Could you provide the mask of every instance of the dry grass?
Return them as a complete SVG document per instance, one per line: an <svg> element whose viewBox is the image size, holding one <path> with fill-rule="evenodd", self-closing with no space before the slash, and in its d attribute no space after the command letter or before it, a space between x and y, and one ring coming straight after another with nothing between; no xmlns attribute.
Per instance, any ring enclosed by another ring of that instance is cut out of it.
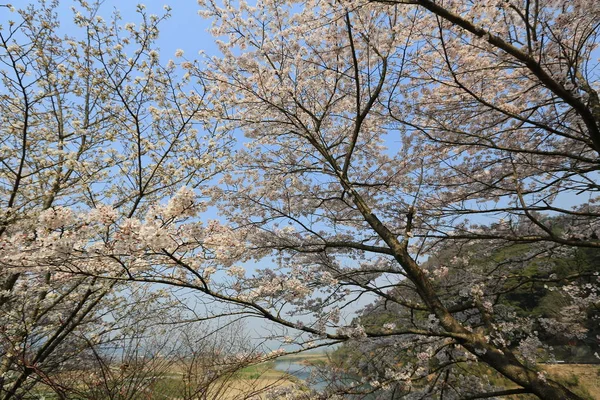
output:
<svg viewBox="0 0 600 400"><path fill-rule="evenodd" d="M208 396L222 400L240 400L250 398L258 398L262 399L266 397L265 392L272 389L296 386L298 380L285 372L274 369L276 363L272 362L267 362L250 366L243 369L224 381L216 381L212 388L212 393Z"/></svg>
<svg viewBox="0 0 600 400"><path fill-rule="evenodd" d="M580 364L548 364L543 366L543 369L546 370L551 378L558 380L565 384L571 389L583 395L587 395L591 396L591 399L600 399L600 365Z"/></svg>
<svg viewBox="0 0 600 400"><path fill-rule="evenodd" d="M257 398L264 398L264 395L259 394L269 389L295 386L298 387L298 379L282 371L274 369L275 364L271 362L251 367L236 376L236 379L230 381L223 400L232 400L242 398L250 393L258 393ZM303 353L284 356L278 360L285 361L308 365L316 364L325 362L329 359L325 353ZM257 371L261 376L255 377ZM267 366L267 368L261 368L261 366Z"/></svg>
<svg viewBox="0 0 600 400"><path fill-rule="evenodd" d="M548 373L548 378L552 379L559 382L583 398L591 400L600 400L600 365L580 364L541 364L540 367ZM512 383L500 377L489 368L486 373L491 376L495 376L495 384L508 389L517 388ZM513 400L528 400L537 399L536 395L515 395L505 398Z"/></svg>
<svg viewBox="0 0 600 400"><path fill-rule="evenodd" d="M325 353L302 353L298 354L293 354L284 356L279 359L281 361L288 361L304 365L316 365L330 361L329 360L329 356Z"/></svg>
<svg viewBox="0 0 600 400"><path fill-rule="evenodd" d="M262 376L255 379L237 379L229 382L226 390L220 399L227 400L233 400L246 398L250 396L255 396L259 398L265 398L264 392L271 389L285 387L291 387L296 383L289 379L283 373L282 375L266 373Z"/></svg>

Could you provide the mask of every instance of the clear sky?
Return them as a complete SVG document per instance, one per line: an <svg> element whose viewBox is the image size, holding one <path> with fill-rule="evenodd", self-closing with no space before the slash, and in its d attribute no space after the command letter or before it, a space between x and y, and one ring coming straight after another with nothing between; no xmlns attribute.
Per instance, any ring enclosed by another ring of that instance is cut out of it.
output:
<svg viewBox="0 0 600 400"><path fill-rule="evenodd" d="M171 6L171 18L164 22L161 26L158 42L161 52L161 58L165 60L173 58L176 50L181 49L185 51L186 58L191 59L198 58L198 51L203 50L210 55L218 53L213 39L207 31L210 26L210 21L204 19L198 15L199 7L196 0L150 0L146 1L116 0L103 0L99 14L107 20L115 9L119 10L123 19L123 24L129 22L138 23L140 19L136 12L137 3L145 4L148 14L164 15L164 5ZM77 2L73 0L60 0L59 10L59 16L66 32L69 33L73 14L70 8ZM13 0L12 4L17 8L29 3L35 3L28 0Z"/></svg>

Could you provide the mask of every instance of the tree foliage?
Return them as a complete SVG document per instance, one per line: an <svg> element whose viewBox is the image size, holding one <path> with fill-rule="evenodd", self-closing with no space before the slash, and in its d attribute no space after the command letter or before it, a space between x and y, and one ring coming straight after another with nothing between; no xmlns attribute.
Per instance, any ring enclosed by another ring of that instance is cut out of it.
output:
<svg viewBox="0 0 600 400"><path fill-rule="evenodd" d="M500 325L495 329L502 332L503 345L515 352L521 360L531 365L541 362L546 363L594 363L597 359L597 345L599 310L595 302L585 305L575 302L563 288L566 283L576 281L582 288L594 282L598 253L597 249L581 249L567 254L550 251L539 253L537 248L528 243L506 244L493 248L480 246L477 242L466 241L462 243L450 243L428 259L422 266L432 277L434 284L451 298L466 297L464 282L474 280L474 276L489 275L494 276L499 264L503 264L503 270L520 271L509 279L498 279L497 284L486 287L485 296L496 311L493 322ZM445 371L437 378L445 380L446 390L461 391L459 380L452 379L452 374L463 375L463 379L490 374L481 367L465 368L461 358L444 348L452 344L442 342L433 346L433 357L430 353L432 342L420 346L386 337L369 341L347 342L334 352L334 363L351 376L363 376L369 373L377 381L386 381L386 371L396 365L410 364L417 388L425 387L431 376L418 374L419 363L412 362L420 358L431 369ZM429 322L427 312L408 310L381 297L361 312L355 323L360 324L366 329L383 333L392 326L396 328L426 327ZM390 296L411 298L414 288L405 285L392 288ZM486 321L472 312L468 317L474 319L474 326L482 326ZM557 218L551 223L556 229L566 223L563 218ZM344 391L343 380L337 380L335 391ZM490 376L490 382L498 382L498 377ZM395 391L402 393L402 386Z"/></svg>
<svg viewBox="0 0 600 400"><path fill-rule="evenodd" d="M93 247L103 248L112 234L108 227L118 219L131 218L145 212L150 204L171 196L183 183L195 188L216 173L221 137L209 130L199 133L200 115L203 108L201 84L188 88L189 79L181 77L174 64L161 65L154 47L159 25L169 14L158 17L138 8L139 24L122 24L118 13L106 21L99 15L98 4L79 3L72 15L75 31L71 36L65 36L57 10L58 2L42 2L17 10L2 4L3 19L0 34L0 119L0 197L2 206L0 221L0 398L12 398L24 395L40 382L53 387L53 373L78 364L89 348L113 341L115 332L126 328L115 315L132 312L144 304L165 296L159 293L150 293L135 304L128 300L138 291L133 286L82 275L75 276L55 267L67 263L70 257L95 260Z"/></svg>
<svg viewBox="0 0 600 400"><path fill-rule="evenodd" d="M268 0L254 2L200 2L201 14L213 21L212 32L222 56L161 66L151 46L159 19L139 8L143 21L139 26L104 23L91 8L75 17L88 36L72 45L50 34L56 19L31 8L20 25L5 27L3 53L6 117L2 135L9 151L2 177L5 202L2 255L5 310L40 297L21 290L19 284L43 277L79 277L87 290L143 282L187 289L206 305L207 319L233 315L265 318L280 327L279 339L308 348L353 340L368 344L383 341L416 355L412 362L388 366L383 379L364 378L380 396L435 396L453 398L529 393L545 399L578 399L578 395L539 370L525 352L539 348L541 337L589 326L588 310L598 306L598 266L552 277L556 260L570 259L598 248L598 157L600 150L600 107L596 56L600 7L595 1L402 1L282 2ZM415 317L409 326L401 319L370 327L351 322L350 305L369 295L402 311L395 315ZM533 286L541 298L557 292L559 310L533 317L516 315L501 298L520 302L519 289ZM514 387L507 389L484 380L453 374L456 362L473 367L485 363ZM444 250L461 255L443 263L434 257ZM208 205L220 210L219 221L204 218ZM219 127L200 137L193 124ZM185 70L180 82L173 80L178 68ZM236 146L227 138L243 133Z"/></svg>

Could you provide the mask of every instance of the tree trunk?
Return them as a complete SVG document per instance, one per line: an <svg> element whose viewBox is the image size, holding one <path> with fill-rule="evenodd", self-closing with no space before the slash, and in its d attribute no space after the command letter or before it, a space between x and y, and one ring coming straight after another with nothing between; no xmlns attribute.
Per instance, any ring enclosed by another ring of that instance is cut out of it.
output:
<svg viewBox="0 0 600 400"><path fill-rule="evenodd" d="M409 279L413 282L419 295L423 301L440 322L441 326L448 332L455 334L460 344L479 359L489 365L505 377L544 400L584 400L559 383L546 378L537 372L528 368L522 364L510 350L506 349L501 350L486 341L483 335L469 331L454 317L442 303L430 281L416 261L408 253L405 243L401 243L397 238L379 219L370 209L360 195L353 189L351 184L340 176L340 180L346 189L352 193L357 207L365 219L390 248L394 257L405 271Z"/></svg>

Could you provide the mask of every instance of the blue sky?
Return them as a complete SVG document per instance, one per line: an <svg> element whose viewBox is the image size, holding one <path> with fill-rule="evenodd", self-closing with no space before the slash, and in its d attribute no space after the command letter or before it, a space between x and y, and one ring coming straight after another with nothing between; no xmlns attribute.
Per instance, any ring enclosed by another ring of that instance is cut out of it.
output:
<svg viewBox="0 0 600 400"><path fill-rule="evenodd" d="M140 19L136 12L137 4L141 3L145 5L149 14L163 15L165 11L163 7L167 5L171 7L171 18L161 24L160 36L157 42L161 51L161 58L165 60L173 58L176 50L181 49L185 51L186 58L191 59L198 58L198 51L203 50L209 54L217 54L217 49L213 39L207 31L210 26L210 21L204 19L198 15L199 6L195 0L180 0L162 1L150 0L146 2L123 0L103 0L99 13L107 20L116 8L121 12L123 25L128 22L138 23ZM69 26L72 19L71 7L77 2L71 0L60 0L60 5L58 9L60 19L67 34L74 33ZM17 1L11 3L17 8L31 1Z"/></svg>

